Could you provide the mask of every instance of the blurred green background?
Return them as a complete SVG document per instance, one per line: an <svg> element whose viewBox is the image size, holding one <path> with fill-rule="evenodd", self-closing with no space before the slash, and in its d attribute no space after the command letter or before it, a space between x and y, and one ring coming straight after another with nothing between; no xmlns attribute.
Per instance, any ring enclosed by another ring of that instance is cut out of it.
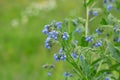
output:
<svg viewBox="0 0 120 80"><path fill-rule="evenodd" d="M61 21L63 21L65 17L66 18L75 18L83 14L81 12L82 6L81 0L0 0L0 80L63 80L63 75L64 69L67 70L67 68L65 68L65 65L62 65L62 62L58 63L55 62L52 55L58 51L53 49L49 51L44 46L44 44L46 36L42 33L42 29L43 29L45 24L49 24L52 20ZM49 72L49 70L44 69L43 70L42 65L47 64L47 63L56 65L56 69L52 71L53 75L50 77L47 76L47 72Z"/></svg>

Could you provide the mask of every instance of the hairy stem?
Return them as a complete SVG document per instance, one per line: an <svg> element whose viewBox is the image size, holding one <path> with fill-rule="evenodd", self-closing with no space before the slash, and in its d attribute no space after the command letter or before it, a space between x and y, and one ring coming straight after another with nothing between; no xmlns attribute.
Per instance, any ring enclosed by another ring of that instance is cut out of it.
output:
<svg viewBox="0 0 120 80"><path fill-rule="evenodd" d="M86 12L86 16L85 29L85 35L87 38L88 33L88 29L89 17L89 7L87 5L87 0L84 0L85 4Z"/></svg>

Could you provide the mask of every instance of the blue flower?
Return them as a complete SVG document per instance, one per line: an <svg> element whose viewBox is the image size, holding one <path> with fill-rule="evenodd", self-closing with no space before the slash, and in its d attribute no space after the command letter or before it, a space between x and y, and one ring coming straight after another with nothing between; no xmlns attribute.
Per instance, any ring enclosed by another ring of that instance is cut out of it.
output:
<svg viewBox="0 0 120 80"><path fill-rule="evenodd" d="M99 41L93 45L96 47L102 46L102 41Z"/></svg>
<svg viewBox="0 0 120 80"><path fill-rule="evenodd" d="M71 54L73 58L78 58L78 54L74 53L76 52L71 52L73 53Z"/></svg>
<svg viewBox="0 0 120 80"><path fill-rule="evenodd" d="M67 77L72 77L74 75L70 74L72 73L64 72L64 76Z"/></svg>
<svg viewBox="0 0 120 80"><path fill-rule="evenodd" d="M59 53L60 54L64 53L63 52L63 48L60 48Z"/></svg>
<svg viewBox="0 0 120 80"><path fill-rule="evenodd" d="M48 76L51 76L53 74L50 72L48 72Z"/></svg>
<svg viewBox="0 0 120 80"><path fill-rule="evenodd" d="M77 46L78 44L78 40L75 40L74 42Z"/></svg>
<svg viewBox="0 0 120 80"><path fill-rule="evenodd" d="M89 36L87 37L86 38L87 43L88 42L92 42L93 40L93 36Z"/></svg>
<svg viewBox="0 0 120 80"><path fill-rule="evenodd" d="M60 59L64 61L66 61L67 56L65 54L61 54L63 55L60 55Z"/></svg>
<svg viewBox="0 0 120 80"><path fill-rule="evenodd" d="M61 60L60 59L58 54L54 54L54 58L57 62Z"/></svg>
<svg viewBox="0 0 120 80"><path fill-rule="evenodd" d="M69 72L68 77L71 77L74 76L70 73Z"/></svg>
<svg viewBox="0 0 120 80"><path fill-rule="evenodd" d="M56 22L55 25L58 29L61 29L62 27L62 22Z"/></svg>
<svg viewBox="0 0 120 80"><path fill-rule="evenodd" d="M51 39L52 38L48 37L45 42L45 46L48 50L49 49L51 48L50 43Z"/></svg>
<svg viewBox="0 0 120 80"><path fill-rule="evenodd" d="M117 40L117 42L120 42L120 36Z"/></svg>
<svg viewBox="0 0 120 80"><path fill-rule="evenodd" d="M101 30L97 28L96 31L99 35L102 34L102 30Z"/></svg>
<svg viewBox="0 0 120 80"><path fill-rule="evenodd" d="M105 80L112 80L108 77L106 77Z"/></svg>
<svg viewBox="0 0 120 80"><path fill-rule="evenodd" d="M51 48L50 43L46 43L45 46L48 50L49 49Z"/></svg>
<svg viewBox="0 0 120 80"><path fill-rule="evenodd" d="M94 12L93 10L93 15L96 16L98 16L98 11L96 9Z"/></svg>
<svg viewBox="0 0 120 80"><path fill-rule="evenodd" d="M114 29L115 33L116 32L120 30L119 26L115 26Z"/></svg>
<svg viewBox="0 0 120 80"><path fill-rule="evenodd" d="M49 27L50 29L50 25L45 25L45 26L42 32L45 34L48 34L50 32Z"/></svg>
<svg viewBox="0 0 120 80"><path fill-rule="evenodd" d="M64 32L63 34L63 38L64 40L68 40L69 36L67 32Z"/></svg>
<svg viewBox="0 0 120 80"><path fill-rule="evenodd" d="M112 4L108 4L107 7L108 11L112 10L113 6Z"/></svg>
<svg viewBox="0 0 120 80"><path fill-rule="evenodd" d="M78 33L82 33L81 32L80 28L76 28L76 32Z"/></svg>
<svg viewBox="0 0 120 80"><path fill-rule="evenodd" d="M110 2L114 2L114 0L110 0Z"/></svg>
<svg viewBox="0 0 120 80"><path fill-rule="evenodd" d="M80 55L80 60L84 60L84 59L83 55Z"/></svg>
<svg viewBox="0 0 120 80"><path fill-rule="evenodd" d="M108 0L104 0L105 5L107 2L108 4Z"/></svg>
<svg viewBox="0 0 120 80"><path fill-rule="evenodd" d="M64 76L67 77L68 75L68 73L66 72L64 72Z"/></svg>
<svg viewBox="0 0 120 80"><path fill-rule="evenodd" d="M48 36L56 40L58 39L58 32L54 30L54 31L49 32L49 35Z"/></svg>
<svg viewBox="0 0 120 80"><path fill-rule="evenodd" d="M51 41L51 38L49 37L48 36L45 42L48 43Z"/></svg>

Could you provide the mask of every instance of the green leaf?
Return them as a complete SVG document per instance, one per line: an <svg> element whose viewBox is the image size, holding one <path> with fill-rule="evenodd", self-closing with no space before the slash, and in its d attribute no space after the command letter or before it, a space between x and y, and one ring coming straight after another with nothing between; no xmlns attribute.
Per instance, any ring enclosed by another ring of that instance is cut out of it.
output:
<svg viewBox="0 0 120 80"><path fill-rule="evenodd" d="M95 1L93 0L88 0L90 1L86 4L89 5L93 2Z"/></svg>
<svg viewBox="0 0 120 80"><path fill-rule="evenodd" d="M84 47L88 46L88 42L84 40L86 39L85 38L84 35L81 39L81 41L80 45Z"/></svg>
<svg viewBox="0 0 120 80"><path fill-rule="evenodd" d="M99 63L102 59L103 58L98 58L98 59L92 62L91 66L93 66Z"/></svg>
<svg viewBox="0 0 120 80"><path fill-rule="evenodd" d="M120 67L120 63L116 63L118 64L115 64L111 66L110 65L110 69L115 70L116 68L117 72L119 67Z"/></svg>
<svg viewBox="0 0 120 80"><path fill-rule="evenodd" d="M114 45L110 42L107 43L108 47L108 48L112 57L118 62L120 63L120 52L116 47L112 46Z"/></svg>
<svg viewBox="0 0 120 80"><path fill-rule="evenodd" d="M108 24L106 20L107 19L102 18L102 21L101 19L100 24L105 25L107 25Z"/></svg>

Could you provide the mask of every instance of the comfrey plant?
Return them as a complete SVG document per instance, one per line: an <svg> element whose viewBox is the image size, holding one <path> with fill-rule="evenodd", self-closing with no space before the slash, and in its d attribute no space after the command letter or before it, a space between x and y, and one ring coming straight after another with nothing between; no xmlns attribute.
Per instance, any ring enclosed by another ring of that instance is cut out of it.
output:
<svg viewBox="0 0 120 80"><path fill-rule="evenodd" d="M54 54L54 58L57 62L64 61L62 62L66 61L70 64L71 64L73 68L72 71L63 73L65 77L66 80L71 80L69 79L76 80L120 80L120 20L117 18L113 16L113 15L115 11L119 11L120 5L118 4L120 4L119 0L82 0L85 11L85 19L84 17L80 17L75 19L66 19L63 21L58 22L54 21L49 24L50 25L45 25L45 28L43 29L43 33L47 35L47 38L45 42L45 46L47 49L51 49L57 43L60 48L61 49L57 52L59 53ZM90 23L98 18L100 19L98 20L96 30L94 30L93 26L92 28ZM101 5L103 5L102 9L100 8L95 8L97 2L101 2ZM51 73L49 73L49 76L51 76Z"/></svg>

